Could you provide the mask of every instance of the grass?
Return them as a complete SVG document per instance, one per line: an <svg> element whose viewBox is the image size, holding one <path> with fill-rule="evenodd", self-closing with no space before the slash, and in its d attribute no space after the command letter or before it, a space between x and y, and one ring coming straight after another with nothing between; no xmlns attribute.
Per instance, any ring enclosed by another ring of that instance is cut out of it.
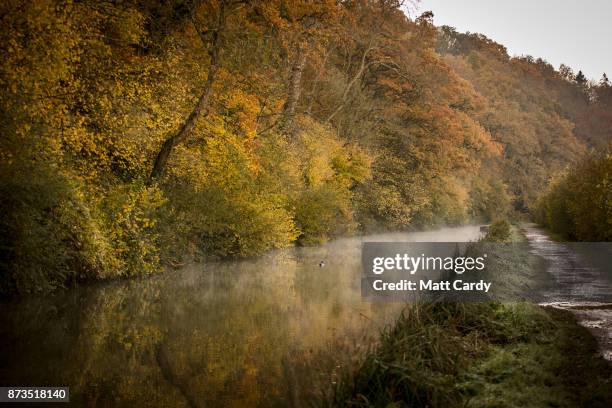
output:
<svg viewBox="0 0 612 408"><path fill-rule="evenodd" d="M472 280L483 279L494 283L488 295L489 299L505 302L530 301L537 300L537 293L542 293L555 284L554 278L546 272L546 260L530 253L528 243L518 228L512 228L509 238L506 242L490 242L482 241L467 248L468 255L475 257L487 255L486 268L483 272L474 271Z"/></svg>
<svg viewBox="0 0 612 408"><path fill-rule="evenodd" d="M597 354L597 345L595 340L586 329L578 325L570 312L549 308L543 309L533 305L522 305L526 308L520 315L528 314L536 311L544 313L549 324L540 329L538 335L530 339L504 344L491 343L486 357L475 361L464 374L458 384L464 394L465 407L612 407L612 372L609 364Z"/></svg>
<svg viewBox="0 0 612 408"><path fill-rule="evenodd" d="M328 406L380 407L602 407L612 406L612 367L596 354L597 344L587 330L577 325L571 313L556 309L542 308L529 303L507 304L489 302L485 303L419 303L407 308L393 327L383 333L378 347L369 353L356 373L347 374L324 404Z"/></svg>
<svg viewBox="0 0 612 408"><path fill-rule="evenodd" d="M409 305L393 326L384 331L376 348L369 353L356 371L345 375L322 404L326 406L383 407L612 407L612 366L598 355L596 341L585 328L578 325L570 312L540 306L527 302L511 303L485 302L475 303L425 302ZM538 274L537 261L528 254L524 245L498 247L487 269L488 276L502 281L501 290L505 295L515 296L525 287L547 284L545 278Z"/></svg>

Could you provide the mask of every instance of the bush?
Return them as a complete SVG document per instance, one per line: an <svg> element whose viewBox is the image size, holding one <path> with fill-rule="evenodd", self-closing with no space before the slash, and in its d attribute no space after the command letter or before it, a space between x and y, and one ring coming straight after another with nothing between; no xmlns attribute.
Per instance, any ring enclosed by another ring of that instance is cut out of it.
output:
<svg viewBox="0 0 612 408"><path fill-rule="evenodd" d="M141 183L134 183L130 184L118 184L108 188L104 198L100 199L97 207L99 211L98 217L103 220L104 232L111 246L115 257L113 269L99 272L98 277L125 276L133 276L152 273L158 270L160 265L159 250L160 245L157 224L162 206L166 203L166 199L157 187L147 186Z"/></svg>
<svg viewBox="0 0 612 408"><path fill-rule="evenodd" d="M562 178L552 183L546 193L540 198L535 212L537 221L554 232L570 239L582 241L612 241L612 144L600 152L594 152L589 155L571 172Z"/></svg>
<svg viewBox="0 0 612 408"><path fill-rule="evenodd" d="M301 118L301 130L298 143L293 147L299 160L303 183L293 195L292 206L295 222L300 231L299 242L306 245L321 243L333 236L352 232L355 228L352 202L353 196L352 189L370 177L370 158L356 146L349 144L344 145L340 139L331 132L329 128L306 118ZM320 143L324 139L327 143Z"/></svg>
<svg viewBox="0 0 612 408"><path fill-rule="evenodd" d="M506 220L498 220L490 225L484 240L491 242L504 242L508 241L511 237L511 227L510 223Z"/></svg>
<svg viewBox="0 0 612 408"><path fill-rule="evenodd" d="M258 255L268 250L286 247L296 239L297 231L290 213L283 207L282 203L276 203L264 195L260 195L248 190L241 192L229 192L217 187L210 187L200 192L187 191L176 195L180 200L178 224L170 223L166 240L170 240L183 230L186 235L182 241L184 246L195 242L197 254L219 257L245 257ZM178 246L178 253L189 252L188 248Z"/></svg>
<svg viewBox="0 0 612 408"><path fill-rule="evenodd" d="M479 177L474 180L470 196L470 201L469 210L470 216L474 219L486 222L490 222L494 220L503 218L508 216L511 206L511 198L507 191L507 188L502 181L491 179L484 179Z"/></svg>
<svg viewBox="0 0 612 408"><path fill-rule="evenodd" d="M374 181L370 181L359 187L357 191L357 198L358 218L362 228L366 231L375 231L379 229L394 230L404 230L409 226L412 218L413 210L410 206L403 198L400 192L393 186L384 186Z"/></svg>
<svg viewBox="0 0 612 408"><path fill-rule="evenodd" d="M0 290L1 294L40 292L66 286L75 281L123 276L130 276L153 272L159 266L157 238L155 224L157 213L164 200L158 189L141 185L127 185L105 189L101 187L95 191L88 191L77 178L68 176L42 165L28 165L2 170L0 182L0 220L2 261L0 275Z"/></svg>
<svg viewBox="0 0 612 408"><path fill-rule="evenodd" d="M304 191L297 199L294 207L296 224L300 230L299 243L306 245L310 245L325 242L330 236L349 231L351 228L352 216L348 194L344 192L332 185L321 185L321 186Z"/></svg>

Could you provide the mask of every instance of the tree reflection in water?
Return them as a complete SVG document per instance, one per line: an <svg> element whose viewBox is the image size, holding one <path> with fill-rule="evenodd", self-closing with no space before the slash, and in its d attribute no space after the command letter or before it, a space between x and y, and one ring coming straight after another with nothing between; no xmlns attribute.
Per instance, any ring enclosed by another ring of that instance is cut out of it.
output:
<svg viewBox="0 0 612 408"><path fill-rule="evenodd" d="M3 350L0 379L3 385L70 386L71 401L103 406L115 405L152 406L277 406L298 405L319 395L350 365L356 363L362 353L378 335L378 329L395 317L401 308L400 304L362 302L360 287L360 238L337 240L321 247L285 250L252 260L201 264L147 278L85 286L51 296L25 298L17 302L4 304L0 320L0 343ZM431 236L408 235L414 239L473 239L479 234L477 226L439 231ZM406 240L407 233L374 237L378 240ZM326 268L319 268L320 259L326 259Z"/></svg>

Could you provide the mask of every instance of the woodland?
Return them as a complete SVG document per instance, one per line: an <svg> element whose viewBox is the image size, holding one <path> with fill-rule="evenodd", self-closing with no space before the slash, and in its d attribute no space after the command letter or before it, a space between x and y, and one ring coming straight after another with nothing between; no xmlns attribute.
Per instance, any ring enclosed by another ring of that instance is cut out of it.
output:
<svg viewBox="0 0 612 408"><path fill-rule="evenodd" d="M451 27L435 27L431 11L415 16L408 4L397 0L127 0L123 1L7 0L0 3L0 127L0 295L50 291L82 281L137 276L161 271L191 259L249 257L292 245L316 245L334 237L380 231L416 230L445 225L531 217L573 240L612 240L612 86L606 75L594 82L564 64L557 68L537 57L510 57L505 47L480 34L460 33Z"/></svg>

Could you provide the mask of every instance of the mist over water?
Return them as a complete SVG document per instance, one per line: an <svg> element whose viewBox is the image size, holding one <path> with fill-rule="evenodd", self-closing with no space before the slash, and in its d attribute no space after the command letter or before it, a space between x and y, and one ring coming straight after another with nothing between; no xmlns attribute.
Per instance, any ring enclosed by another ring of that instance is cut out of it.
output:
<svg viewBox="0 0 612 408"><path fill-rule="evenodd" d="M424 232L381 234L335 240L325 245L277 251L255 259L190 265L180 270L139 280L113 282L77 288L48 297L30 297L14 303L3 304L0 319L0 343L4 350L12 350L1 357L0 381L4 384L66 385L70 387L71 401L102 404L130 404L154 406L208 405L247 406L258 404L283 406L312 398L336 380L338 375L357 360L378 336L379 329L396 318L402 307L402 303L366 302L361 299L361 242L435 242L476 240L481 234L477 225Z"/></svg>

